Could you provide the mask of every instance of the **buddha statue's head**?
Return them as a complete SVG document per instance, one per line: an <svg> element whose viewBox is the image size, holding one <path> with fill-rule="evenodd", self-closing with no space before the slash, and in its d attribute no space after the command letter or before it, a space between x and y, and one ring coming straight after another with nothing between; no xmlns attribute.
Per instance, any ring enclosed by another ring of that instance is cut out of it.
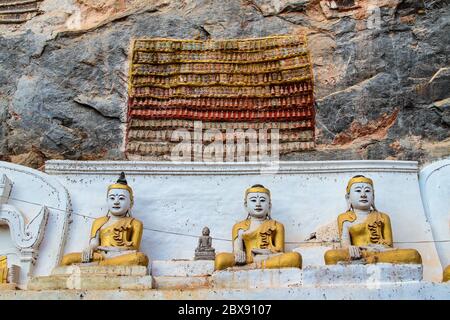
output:
<svg viewBox="0 0 450 320"><path fill-rule="evenodd" d="M270 195L270 191L262 185L256 184L258 185L254 185L246 190L245 195L244 205L247 211L249 216L259 219L270 219L271 201Z"/></svg>
<svg viewBox="0 0 450 320"><path fill-rule="evenodd" d="M130 215L130 211L133 204L133 192L131 188L127 183L124 172L122 172L117 182L113 184L108 187L107 198L108 207L109 211L112 215L120 217L123 216Z"/></svg>
<svg viewBox="0 0 450 320"><path fill-rule="evenodd" d="M202 235L205 236L209 236L210 234L210 229L208 227L204 227L202 230Z"/></svg>
<svg viewBox="0 0 450 320"><path fill-rule="evenodd" d="M349 210L355 209L360 210L370 210L371 208L375 209L374 200L374 191L373 182L371 179L361 175L357 175L350 179L347 185L346 192L346 198Z"/></svg>

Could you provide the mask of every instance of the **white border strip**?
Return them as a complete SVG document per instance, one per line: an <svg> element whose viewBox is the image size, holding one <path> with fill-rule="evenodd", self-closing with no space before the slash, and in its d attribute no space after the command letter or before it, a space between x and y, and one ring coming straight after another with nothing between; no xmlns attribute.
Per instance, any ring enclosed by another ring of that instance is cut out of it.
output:
<svg viewBox="0 0 450 320"><path fill-rule="evenodd" d="M128 161L82 161L60 160L51 160L46 162L45 167L45 172L51 175L87 174L104 175L118 174L122 171L134 175L146 175L150 174L161 175L234 175L238 174L249 175L260 175L265 173L280 174L339 173L352 172L386 172L409 173L418 173L418 162L412 161L370 160L338 161L283 161L276 163L250 162L230 163L232 162L174 162Z"/></svg>

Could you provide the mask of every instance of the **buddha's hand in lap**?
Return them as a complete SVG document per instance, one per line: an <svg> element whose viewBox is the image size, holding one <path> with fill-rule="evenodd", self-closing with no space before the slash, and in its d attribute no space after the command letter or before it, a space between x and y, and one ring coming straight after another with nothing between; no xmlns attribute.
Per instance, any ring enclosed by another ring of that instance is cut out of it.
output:
<svg viewBox="0 0 450 320"><path fill-rule="evenodd" d="M354 260L360 259L362 256L360 247L356 246L349 246L349 254L351 259Z"/></svg>
<svg viewBox="0 0 450 320"><path fill-rule="evenodd" d="M234 254L235 258L235 262L238 264L245 264L246 262L246 253L242 250L236 250Z"/></svg>
<svg viewBox="0 0 450 320"><path fill-rule="evenodd" d="M132 249L126 247L122 247L104 246L100 246L96 249L106 252L115 252L128 251Z"/></svg>
<svg viewBox="0 0 450 320"><path fill-rule="evenodd" d="M93 251L91 247L87 247L89 248L84 249L81 254L81 262L83 263L87 263L91 262L93 254Z"/></svg>
<svg viewBox="0 0 450 320"><path fill-rule="evenodd" d="M375 252L381 252L385 251L390 248L385 245L381 244L369 244L371 245L364 246L363 249L364 249Z"/></svg>
<svg viewBox="0 0 450 320"><path fill-rule="evenodd" d="M263 249L255 248L251 250L254 255L270 255L274 253L269 249Z"/></svg>

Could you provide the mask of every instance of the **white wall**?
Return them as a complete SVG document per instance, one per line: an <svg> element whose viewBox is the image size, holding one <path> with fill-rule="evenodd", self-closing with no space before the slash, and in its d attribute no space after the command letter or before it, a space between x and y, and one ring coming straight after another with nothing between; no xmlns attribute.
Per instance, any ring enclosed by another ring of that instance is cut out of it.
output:
<svg viewBox="0 0 450 320"><path fill-rule="evenodd" d="M231 242L223 239L230 239L233 223L247 218L243 206L243 197L245 189L253 184L263 184L271 190L273 206L272 217L286 225L287 250L298 247L305 238L318 227L336 219L337 215L346 211L345 188L349 178L357 174L363 174L374 179L376 207L391 216L393 227L395 246L402 248L415 248L420 251L424 264L424 280L440 281L442 269L433 240L431 229L424 212L419 189L417 163L398 161L335 161L313 162L282 162L278 173L261 174L261 168L265 168L265 164L245 163L189 163L179 164L167 162L103 162L47 161L46 172L58 178L70 192L74 214L64 253L79 251L88 244L89 232L93 218L107 214L105 199L107 186L116 181L121 171L125 171L129 184L134 189L135 199L134 216L144 222L145 229L141 249L154 260L171 259L191 259L203 226L209 226L213 237L213 245L218 252L231 250ZM82 217L75 214L89 216ZM323 264L323 260L316 263Z"/></svg>

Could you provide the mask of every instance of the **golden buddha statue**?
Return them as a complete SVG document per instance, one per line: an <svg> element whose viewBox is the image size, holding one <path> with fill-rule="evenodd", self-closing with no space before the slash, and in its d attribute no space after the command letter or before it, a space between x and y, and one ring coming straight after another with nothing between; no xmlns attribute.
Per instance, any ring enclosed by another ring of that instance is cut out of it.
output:
<svg viewBox="0 0 450 320"><path fill-rule="evenodd" d="M450 281L450 265L446 267L443 272L443 282L445 282Z"/></svg>
<svg viewBox="0 0 450 320"><path fill-rule="evenodd" d="M339 215L337 220L339 233L342 249L329 250L325 254L325 262L327 265L340 263L349 263L353 261L364 263L383 263L406 264L421 264L422 260L420 255L416 249L393 249L393 238L390 219L388 215L377 211L374 204L374 189L372 180L363 176L354 176L348 183L346 190L346 198L348 205L348 211Z"/></svg>
<svg viewBox="0 0 450 320"><path fill-rule="evenodd" d="M247 219L234 225L232 231L233 253L219 253L215 259L215 270L221 270L238 265L246 265L247 268L259 268L263 269L276 268L285 268L290 267L301 268L302 262L302 258L300 254L295 252L284 253L285 237L284 225L270 218L271 203L270 196L270 191L262 185L254 185L246 190L245 194L244 205L248 213Z"/></svg>
<svg viewBox="0 0 450 320"><path fill-rule="evenodd" d="M7 257L5 256L0 256L0 284L3 283L7 283L8 274Z"/></svg>
<svg viewBox="0 0 450 320"><path fill-rule="evenodd" d="M143 230L143 225L141 221L131 217L130 212L133 202L133 191L128 185L123 171L116 183L109 186L107 194L107 201L109 210L106 216L95 219L92 225L89 246L80 253L71 253L63 257L61 264L63 266L80 263L93 263L104 266L107 265L136 265L147 266L149 261L147 256L139 251Z"/></svg>

